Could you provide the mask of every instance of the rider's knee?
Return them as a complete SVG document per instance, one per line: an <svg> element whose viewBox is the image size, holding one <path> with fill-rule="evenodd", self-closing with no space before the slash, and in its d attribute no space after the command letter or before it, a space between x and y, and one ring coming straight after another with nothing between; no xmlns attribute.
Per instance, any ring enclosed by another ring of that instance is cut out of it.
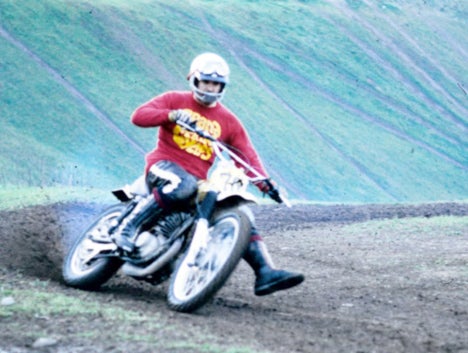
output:
<svg viewBox="0 0 468 353"><path fill-rule="evenodd" d="M181 206L190 198L195 195L198 188L197 179L192 175L176 164L168 161L161 161L152 166L149 170L147 176L147 182L150 189L153 193L157 193L163 203L171 207Z"/></svg>

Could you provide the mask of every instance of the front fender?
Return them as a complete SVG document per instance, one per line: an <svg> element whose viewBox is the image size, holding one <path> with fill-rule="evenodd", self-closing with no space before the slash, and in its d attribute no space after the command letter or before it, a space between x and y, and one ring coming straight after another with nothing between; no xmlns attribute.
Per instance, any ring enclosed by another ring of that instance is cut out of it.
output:
<svg viewBox="0 0 468 353"><path fill-rule="evenodd" d="M254 195L249 192L245 191L239 191L235 192L222 192L217 195L217 201L219 202L223 202L223 203L230 200L235 200L235 203L242 203L242 201L250 203L257 203L257 199Z"/></svg>

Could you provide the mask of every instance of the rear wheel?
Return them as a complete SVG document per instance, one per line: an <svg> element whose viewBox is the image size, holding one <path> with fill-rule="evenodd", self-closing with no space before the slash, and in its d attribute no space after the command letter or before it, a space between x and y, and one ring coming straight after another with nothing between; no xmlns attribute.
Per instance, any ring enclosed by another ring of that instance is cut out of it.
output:
<svg viewBox="0 0 468 353"><path fill-rule="evenodd" d="M220 289L229 277L241 259L249 243L251 226L250 220L244 212L235 208L216 212L209 230L209 239L207 247L197 258L196 264L190 263L186 256L180 261L172 275L168 295L168 304L171 309L182 312L190 312L202 306Z"/></svg>
<svg viewBox="0 0 468 353"><path fill-rule="evenodd" d="M106 210L92 223L90 227L77 238L65 257L62 270L63 277L66 284L80 289L93 290L98 288L112 277L118 270L123 262L117 257L98 256L114 251L116 247L109 237L108 231L112 224L126 208L122 203L111 207Z"/></svg>

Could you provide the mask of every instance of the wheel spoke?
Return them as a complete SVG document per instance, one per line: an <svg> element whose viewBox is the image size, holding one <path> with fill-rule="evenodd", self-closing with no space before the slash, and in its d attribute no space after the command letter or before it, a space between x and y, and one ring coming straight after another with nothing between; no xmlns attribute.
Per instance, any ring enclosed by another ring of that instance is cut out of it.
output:
<svg viewBox="0 0 468 353"><path fill-rule="evenodd" d="M197 256L194 264L190 264L185 259L180 267L175 280L174 291L176 296L181 300L188 300L197 295L204 290L218 273L230 255L233 247L235 243L235 239L238 233L238 224L236 219L232 218L227 218L210 228L209 240L207 246L204 250L204 253Z"/></svg>
<svg viewBox="0 0 468 353"><path fill-rule="evenodd" d="M117 214L111 214L100 220L93 228L88 230L83 240L76 249L71 262L73 272L77 273L83 273L91 271L100 260L95 258L98 254L115 250L117 247L110 239L108 232L109 227L111 223L117 216Z"/></svg>

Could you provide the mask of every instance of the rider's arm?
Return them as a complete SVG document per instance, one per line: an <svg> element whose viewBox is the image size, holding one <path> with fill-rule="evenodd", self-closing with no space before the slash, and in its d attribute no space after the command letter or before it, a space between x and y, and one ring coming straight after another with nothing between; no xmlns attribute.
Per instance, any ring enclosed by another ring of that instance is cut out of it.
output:
<svg viewBox="0 0 468 353"><path fill-rule="evenodd" d="M174 109L174 98L178 98L176 92L168 92L161 95L155 97L138 107L133 113L131 117L132 123L140 127L154 127L159 126L163 124L169 123L168 114L169 116L170 111Z"/></svg>
<svg viewBox="0 0 468 353"><path fill-rule="evenodd" d="M241 154L252 167L258 172L267 178L268 175L258 154L246 130L240 121L237 120L231 127L235 132L231 134L232 138L229 144L239 151L241 152ZM250 176L254 176L254 174L250 172L246 173Z"/></svg>

